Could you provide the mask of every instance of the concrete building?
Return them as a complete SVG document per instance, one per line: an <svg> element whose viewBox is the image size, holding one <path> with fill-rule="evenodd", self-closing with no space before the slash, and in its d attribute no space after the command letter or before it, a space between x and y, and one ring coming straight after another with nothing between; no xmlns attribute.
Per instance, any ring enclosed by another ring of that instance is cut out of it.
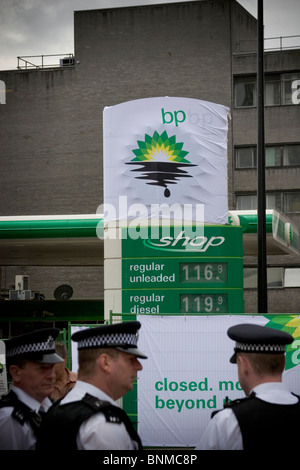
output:
<svg viewBox="0 0 300 470"><path fill-rule="evenodd" d="M6 84L6 104L1 106L0 121L1 162L0 183L1 190L0 216L76 214L94 214L103 200L102 140L102 114L104 107L135 99L159 96L182 96L214 102L230 107L231 113L228 140L228 179L229 209L256 209L255 195L257 187L256 157L257 133L256 81L257 63L256 53L257 21L234 0L205 0L179 3L74 12L75 58L66 66L35 68L30 66L16 70L0 72L0 79ZM300 145L299 128L300 106L292 102L292 84L300 78L300 49L276 50L265 53L266 94L265 125L267 164L266 173L267 207L281 209L300 229ZM53 298L54 289L61 284L71 284L76 299L103 299L103 266L5 266L1 268L1 289L4 294L14 283L16 273L29 275L32 289L43 293L46 298ZM269 296L269 312L298 313L300 300L300 257L295 255L268 256ZM257 303L255 272L257 257L245 258L245 294L245 312L257 312Z"/></svg>

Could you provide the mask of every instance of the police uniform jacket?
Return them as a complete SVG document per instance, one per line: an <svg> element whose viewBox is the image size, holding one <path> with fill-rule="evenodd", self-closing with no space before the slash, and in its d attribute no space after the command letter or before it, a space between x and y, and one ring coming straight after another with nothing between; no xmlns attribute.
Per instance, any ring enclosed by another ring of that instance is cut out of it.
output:
<svg viewBox="0 0 300 470"><path fill-rule="evenodd" d="M214 415L202 437L200 444L195 448L198 450L242 450L244 449L242 432L237 418L231 406L221 411ZM276 438L281 436L286 430L282 428L280 416L276 416L276 405L282 405L286 410L291 404L295 413L295 419L291 419L289 429L292 434L293 422L295 426L300 417L300 406L296 406L299 402L298 398L286 389L284 383L265 383L259 385L253 389L251 393L255 393L255 396L263 402L267 403L274 406L274 412L270 415L274 417L276 422L272 429L273 433L273 442L275 442ZM251 412L245 417L251 421Z"/></svg>
<svg viewBox="0 0 300 470"><path fill-rule="evenodd" d="M119 420L115 421L111 421L107 420L105 414L100 411L95 413L81 424L76 438L77 450L102 450L106 449L113 450L134 450L138 448L138 443L133 440L127 431L125 424ZM91 384L78 380L73 388L61 401L59 405L60 406L80 401L87 395L109 403L114 406L117 406L116 402L110 397L98 388Z"/></svg>
<svg viewBox="0 0 300 470"><path fill-rule="evenodd" d="M0 406L0 450L31 450L35 449L36 441L37 437L35 431L30 423L26 418L26 414L18 411L18 407L9 406ZM47 411L52 403L48 398L45 398L42 403L39 402L30 396L18 387L12 385L11 390L15 395L16 399L21 402L34 412L38 414L38 413L42 405L43 411Z"/></svg>

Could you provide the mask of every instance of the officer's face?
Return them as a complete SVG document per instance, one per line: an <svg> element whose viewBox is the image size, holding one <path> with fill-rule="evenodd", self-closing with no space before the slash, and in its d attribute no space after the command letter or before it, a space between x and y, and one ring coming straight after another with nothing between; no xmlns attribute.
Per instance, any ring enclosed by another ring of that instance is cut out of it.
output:
<svg viewBox="0 0 300 470"><path fill-rule="evenodd" d="M117 356L114 360L113 367L114 385L114 399L117 399L125 395L128 391L132 390L135 381L137 376L137 372L143 368L141 364L136 356L129 353L122 352L120 351Z"/></svg>
<svg viewBox="0 0 300 470"><path fill-rule="evenodd" d="M56 375L55 374L54 364L45 364L29 361L22 367L12 366L10 370L13 378L14 384L19 387L36 400L40 402L52 393Z"/></svg>

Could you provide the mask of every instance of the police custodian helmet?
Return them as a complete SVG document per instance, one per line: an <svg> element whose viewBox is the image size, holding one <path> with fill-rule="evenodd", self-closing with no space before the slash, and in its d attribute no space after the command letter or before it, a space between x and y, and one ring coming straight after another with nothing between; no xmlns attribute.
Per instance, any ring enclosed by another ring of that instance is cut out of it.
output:
<svg viewBox="0 0 300 470"><path fill-rule="evenodd" d="M72 336L72 340L78 343L77 345L78 351L86 349L99 348L106 348L108 347L132 354L139 358L146 359L148 358L137 348L138 332L141 326L140 322L136 321L127 321L129 322L118 323L89 328L77 331Z"/></svg>
<svg viewBox="0 0 300 470"><path fill-rule="evenodd" d="M236 363L236 353L240 352L249 353L283 354L285 351L285 346L292 343L294 340L293 336L283 331L268 327L254 324L245 324L247 323L233 326L228 329L227 334L231 339L236 341L233 355L230 360L231 363Z"/></svg>

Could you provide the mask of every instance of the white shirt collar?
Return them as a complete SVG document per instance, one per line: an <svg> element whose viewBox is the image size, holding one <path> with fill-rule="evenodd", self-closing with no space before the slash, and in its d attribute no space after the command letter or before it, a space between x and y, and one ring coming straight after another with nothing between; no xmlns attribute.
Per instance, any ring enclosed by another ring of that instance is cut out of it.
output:
<svg viewBox="0 0 300 470"><path fill-rule="evenodd" d="M269 382L267 383L263 383L253 388L252 392L255 392L256 396L261 399L268 402L276 404L290 404L297 403L298 399L293 395L291 393L286 387L284 383L280 382Z"/></svg>
<svg viewBox="0 0 300 470"><path fill-rule="evenodd" d="M109 402L116 406L118 406L116 402L107 394L97 387L89 383L83 381L77 380L77 381L74 387L64 398L61 403L63 404L74 401L81 400L86 393L88 393L93 396L101 400L104 400Z"/></svg>
<svg viewBox="0 0 300 470"><path fill-rule="evenodd" d="M48 409L51 404L51 403L50 399L46 397L41 403L26 393L25 391L18 387L13 385L11 388L17 396L19 399L21 401L30 408L35 411L38 412L41 406L42 404L46 412L47 408Z"/></svg>

